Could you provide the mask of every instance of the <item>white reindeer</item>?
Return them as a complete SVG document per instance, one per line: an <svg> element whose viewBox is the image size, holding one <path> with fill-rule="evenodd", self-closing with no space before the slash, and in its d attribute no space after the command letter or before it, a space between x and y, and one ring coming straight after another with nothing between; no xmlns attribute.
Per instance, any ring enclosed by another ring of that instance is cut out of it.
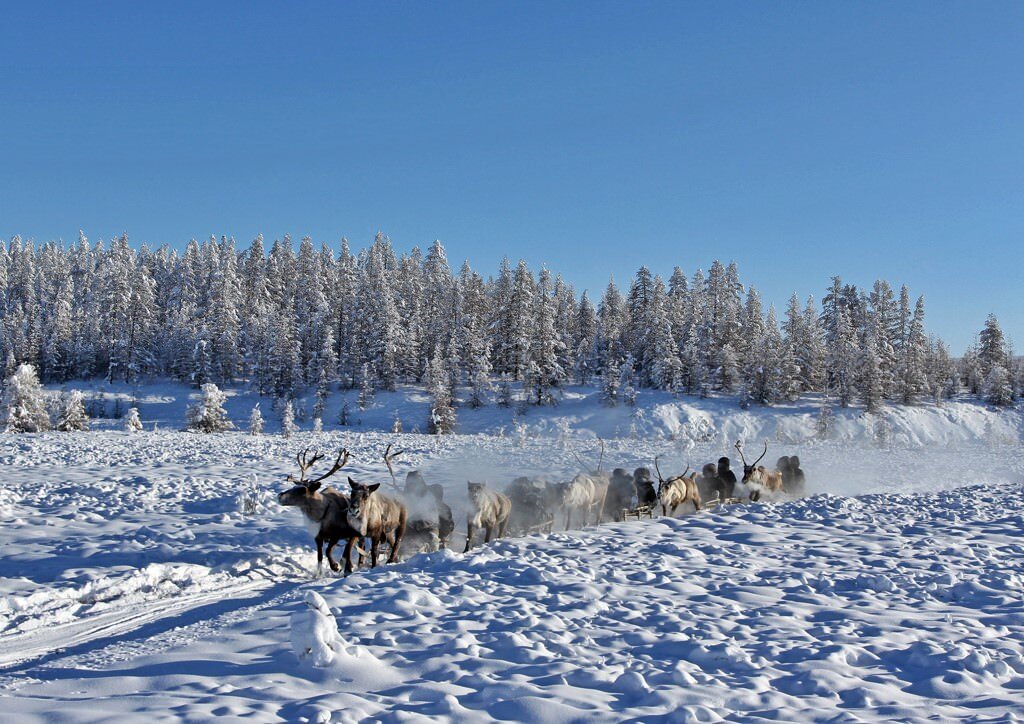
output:
<svg viewBox="0 0 1024 724"><path fill-rule="evenodd" d="M497 528L497 537L503 537L507 528L511 507L511 501L507 496L487 487L485 483L478 483L468 482L468 490L471 506L470 512L467 516L467 534L464 552L468 552L471 547L474 535L477 529L483 527L486 531L485 542L489 542L492 538L493 533Z"/></svg>
<svg viewBox="0 0 1024 724"><path fill-rule="evenodd" d="M566 511L566 529L571 529L571 518L573 510L579 510L582 516L583 526L586 526L590 514L596 510L595 524L600 524L608 489L609 483L606 478L580 473L572 481L564 486L564 495L562 501Z"/></svg>
<svg viewBox="0 0 1024 724"><path fill-rule="evenodd" d="M674 516L677 508L687 502L693 502L696 511L701 511L701 499L697 483L697 470L686 478L686 474L689 470L689 464L682 475L675 476L666 480L662 478L656 456L655 461L655 467L659 477L658 498L662 506L662 514Z"/></svg>

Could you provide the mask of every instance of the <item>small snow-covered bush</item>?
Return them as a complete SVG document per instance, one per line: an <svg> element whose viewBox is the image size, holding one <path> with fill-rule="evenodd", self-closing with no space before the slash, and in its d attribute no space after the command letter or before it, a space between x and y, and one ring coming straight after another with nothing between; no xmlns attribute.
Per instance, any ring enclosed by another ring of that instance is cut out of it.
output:
<svg viewBox="0 0 1024 724"><path fill-rule="evenodd" d="M129 432L143 432L143 427L137 407L132 407L129 410L124 422L125 430Z"/></svg>
<svg viewBox="0 0 1024 724"><path fill-rule="evenodd" d="M206 383L201 386L202 398L198 404L188 408L188 430L205 433L223 432L234 428L233 424L229 419L223 406L227 395L219 389L216 384Z"/></svg>
<svg viewBox="0 0 1024 724"><path fill-rule="evenodd" d="M50 420L42 387L38 379L35 368L29 364L22 364L7 381L3 398L3 408L5 416L5 430L12 433L33 432L42 432L50 429Z"/></svg>
<svg viewBox="0 0 1024 724"><path fill-rule="evenodd" d="M86 410L82 393L78 390L72 390L63 394L61 400L61 405L58 417L57 429L61 431L85 431L89 429L89 420Z"/></svg>
<svg viewBox="0 0 1024 724"><path fill-rule="evenodd" d="M323 432L323 425L321 417L314 417L313 422L313 433L319 433Z"/></svg>
<svg viewBox="0 0 1024 724"><path fill-rule="evenodd" d="M264 431L265 422L260 410L260 405L258 402L252 409L249 421L249 431L250 435L259 435Z"/></svg>
<svg viewBox="0 0 1024 724"><path fill-rule="evenodd" d="M344 644L338 629L336 620L323 598L316 591L307 591L301 609L291 615L291 639L293 650L299 660L317 667L325 667L330 665L341 650Z"/></svg>

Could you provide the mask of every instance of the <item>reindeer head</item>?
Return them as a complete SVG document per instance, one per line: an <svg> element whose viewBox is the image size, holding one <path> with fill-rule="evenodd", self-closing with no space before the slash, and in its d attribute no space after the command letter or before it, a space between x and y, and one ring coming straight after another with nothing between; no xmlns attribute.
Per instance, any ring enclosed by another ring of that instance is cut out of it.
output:
<svg viewBox="0 0 1024 724"><path fill-rule="evenodd" d="M293 475L288 475L286 480L294 486L278 495L278 500L281 505L288 506L299 506L310 499L314 498L323 481L344 467L350 456L346 449L340 450L331 469L324 474L312 480L307 479L307 474L312 466L325 456L321 453L307 448L300 453L296 457L300 472L298 479Z"/></svg>
<svg viewBox="0 0 1024 724"><path fill-rule="evenodd" d="M476 483L469 481L467 481L468 494L470 501L474 506L478 506L480 495L486 487L486 483Z"/></svg>
<svg viewBox="0 0 1024 724"><path fill-rule="evenodd" d="M750 479L754 472L758 463L765 455L767 451L767 442L764 443L764 450L760 456L755 460L753 464L748 465L743 454L741 441L737 441L735 445L736 450L739 452L744 469L742 480L743 483L747 483Z"/></svg>
<svg viewBox="0 0 1024 724"><path fill-rule="evenodd" d="M349 518L361 519L363 516L365 505L375 491L380 487L380 483L368 485L358 483L349 476L348 481L350 485L351 492L349 504Z"/></svg>

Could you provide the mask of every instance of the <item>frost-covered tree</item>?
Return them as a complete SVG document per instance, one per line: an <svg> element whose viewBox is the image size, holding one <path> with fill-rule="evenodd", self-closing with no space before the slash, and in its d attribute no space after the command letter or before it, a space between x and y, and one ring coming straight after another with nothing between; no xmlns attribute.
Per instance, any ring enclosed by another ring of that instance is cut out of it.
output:
<svg viewBox="0 0 1024 724"><path fill-rule="evenodd" d="M254 436L262 434L265 426L265 422L260 409L260 403L257 402L252 409L249 419L249 434Z"/></svg>
<svg viewBox="0 0 1024 724"><path fill-rule="evenodd" d="M89 429L89 418L85 406L81 390L70 390L62 394L57 424L57 429L61 431L85 431Z"/></svg>
<svg viewBox="0 0 1024 724"><path fill-rule="evenodd" d="M195 432L210 433L224 432L235 427L228 417L224 406L227 396L215 383L204 383L201 388L201 398L198 403L189 407L187 413L187 429Z"/></svg>
<svg viewBox="0 0 1024 724"><path fill-rule="evenodd" d="M126 431L132 433L141 432L143 431L143 427L138 408L136 407L131 407L126 416L124 426Z"/></svg>
<svg viewBox="0 0 1024 724"><path fill-rule="evenodd" d="M454 432L456 424L456 416L450 383L450 379L445 370L440 350L437 350L428 367L425 379L431 398L431 404L428 421L428 431L433 434L449 434Z"/></svg>
<svg viewBox="0 0 1024 724"><path fill-rule="evenodd" d="M6 380L2 406L5 418L5 431L11 433L26 433L43 432L50 429L50 420L42 387L38 379L36 369L31 364L20 364L13 375Z"/></svg>
<svg viewBox="0 0 1024 724"><path fill-rule="evenodd" d="M285 438L290 438L296 430L295 417L295 413L293 403L291 399L287 399L281 409L281 435Z"/></svg>
<svg viewBox="0 0 1024 724"><path fill-rule="evenodd" d="M1011 406L1014 401L1014 393L1008 371L1001 365L997 363L992 365L985 382L984 392L986 401L997 406Z"/></svg>

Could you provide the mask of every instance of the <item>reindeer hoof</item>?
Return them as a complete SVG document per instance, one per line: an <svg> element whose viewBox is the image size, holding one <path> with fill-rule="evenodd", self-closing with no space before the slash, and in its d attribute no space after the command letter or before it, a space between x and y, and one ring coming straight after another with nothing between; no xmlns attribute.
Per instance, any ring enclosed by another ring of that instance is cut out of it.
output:
<svg viewBox="0 0 1024 724"><path fill-rule="evenodd" d="M341 570L341 565L335 561L331 561L329 565L332 571L337 572Z"/></svg>

